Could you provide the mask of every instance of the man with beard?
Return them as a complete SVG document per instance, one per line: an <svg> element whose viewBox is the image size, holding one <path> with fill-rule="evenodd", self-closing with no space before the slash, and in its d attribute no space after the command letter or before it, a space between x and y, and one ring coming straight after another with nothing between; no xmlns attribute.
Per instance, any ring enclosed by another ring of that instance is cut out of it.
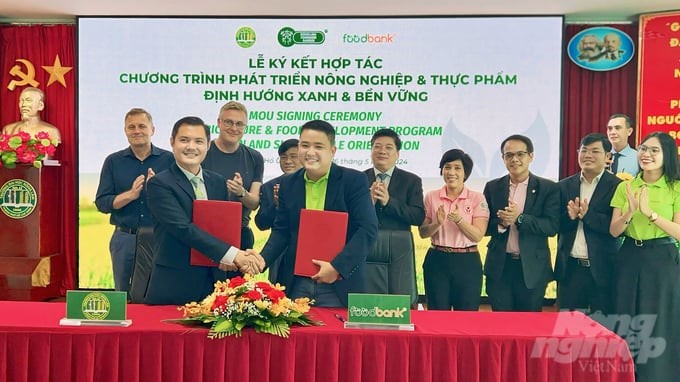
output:
<svg viewBox="0 0 680 382"><path fill-rule="evenodd" d="M43 90L33 87L27 87L20 92L19 107L21 115L21 120L7 125L2 129L2 133L10 135L22 132L28 133L34 138L38 132L47 132L51 140L55 140L60 144L61 138L59 130L54 126L46 122L41 120L39 113L44 109L45 105L44 103L45 99Z"/></svg>
<svg viewBox="0 0 680 382"><path fill-rule="evenodd" d="M580 40L578 48L580 53L578 57L579 61L595 61L601 58L602 50L603 52L602 44L594 34L590 34L582 37L582 39Z"/></svg>

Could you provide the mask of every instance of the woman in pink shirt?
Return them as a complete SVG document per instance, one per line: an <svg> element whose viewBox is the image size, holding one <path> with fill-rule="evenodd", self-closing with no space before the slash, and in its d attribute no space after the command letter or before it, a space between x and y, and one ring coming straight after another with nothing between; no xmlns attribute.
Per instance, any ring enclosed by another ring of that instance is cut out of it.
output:
<svg viewBox="0 0 680 382"><path fill-rule="evenodd" d="M468 190L464 183L471 173L473 166L472 158L460 149L452 149L443 154L439 167L444 183L442 188L428 192L424 198L425 220L419 231L421 238L430 237L432 246L428 251L423 264L425 291L428 309L437 310L479 310L482 279L482 266L477 244L483 237L487 227L489 218L489 210L483 193Z"/></svg>

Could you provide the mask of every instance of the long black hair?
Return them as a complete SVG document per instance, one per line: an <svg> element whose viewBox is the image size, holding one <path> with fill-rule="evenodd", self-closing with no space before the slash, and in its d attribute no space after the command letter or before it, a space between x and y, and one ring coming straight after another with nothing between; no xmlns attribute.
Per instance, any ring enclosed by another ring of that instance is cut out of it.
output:
<svg viewBox="0 0 680 382"><path fill-rule="evenodd" d="M666 178L666 181L670 184L674 182L680 178L678 162L678 147L674 139L669 134L658 131L647 134L641 142L642 145L651 138L655 137L659 140L663 155L663 174Z"/></svg>

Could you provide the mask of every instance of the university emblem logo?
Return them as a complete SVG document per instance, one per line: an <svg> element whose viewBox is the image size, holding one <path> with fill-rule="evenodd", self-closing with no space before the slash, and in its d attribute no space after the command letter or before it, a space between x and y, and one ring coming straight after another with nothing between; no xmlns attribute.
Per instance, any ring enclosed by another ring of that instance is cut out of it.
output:
<svg viewBox="0 0 680 382"><path fill-rule="evenodd" d="M93 292L86 295L82 302L82 312L85 318L89 320L102 320L106 318L109 314L111 309L110 301L103 293L97 292Z"/></svg>
<svg viewBox="0 0 680 382"><path fill-rule="evenodd" d="M30 215L35 209L37 202L37 195L33 185L22 179L11 179L4 184L0 189L0 210L9 217L15 219L22 219Z"/></svg>

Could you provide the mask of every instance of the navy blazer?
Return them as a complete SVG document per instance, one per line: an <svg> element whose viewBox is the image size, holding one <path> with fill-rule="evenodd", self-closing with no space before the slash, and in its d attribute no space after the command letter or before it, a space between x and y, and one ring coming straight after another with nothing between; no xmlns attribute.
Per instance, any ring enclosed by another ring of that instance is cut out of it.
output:
<svg viewBox="0 0 680 382"><path fill-rule="evenodd" d="M332 284L341 302L347 306L347 293L361 293L365 291L365 263L367 255L372 252L377 233L377 220L371 200L366 176L358 171L332 164L330 171L326 193L324 210L348 212L348 226L345 246L331 263L342 278ZM304 168L296 172L282 177L279 190L279 204L275 221L270 236L261 253L268 266L283 253L283 258L276 281L286 286L288 290L292 290L294 281L294 266L300 219L300 210L305 208L305 192Z"/></svg>
<svg viewBox="0 0 680 382"><path fill-rule="evenodd" d="M587 214L582 219L584 232L588 250L588 255L590 262L590 271L596 283L603 287L609 285L613 279L615 260L618 248L617 239L612 236L609 231L613 209L610 205L611 200L617 187L621 180L606 170L602 175L589 201ZM558 241L558 247L555 271L557 282L563 280L566 274L567 262L573 246L578 226L579 219L571 220L568 215L566 207L568 202L580 196L580 172L559 182L561 214Z"/></svg>
<svg viewBox="0 0 680 382"><path fill-rule="evenodd" d="M556 182L530 174L523 214L523 223L518 226L520 255L525 285L530 289L545 286L553 277L548 237L555 235L558 229L559 215L559 188ZM491 238L488 244L487 256L484 266L484 271L487 277L496 280L502 277L505 262L507 258L506 251L509 229L498 233L498 227L500 220L497 216L497 211L504 208L508 205L510 176L506 175L486 183L483 193L489 206L490 216L487 233Z"/></svg>
<svg viewBox="0 0 680 382"><path fill-rule="evenodd" d="M381 203L377 202L375 207L379 225L379 229L411 231L411 226L420 226L423 222L425 217L422 181L419 176L395 167L389 182L388 191L390 197L387 205L383 207ZM374 167L364 171L368 179L369 185L376 181Z"/></svg>
<svg viewBox="0 0 680 382"><path fill-rule="evenodd" d="M147 186L148 204L154 220L154 234L157 247L155 258L155 263L174 268L189 268L190 248L196 248L218 264L231 245L220 240L194 225L192 221L193 202L195 198L194 190L190 182L175 162L168 170L160 172L149 180ZM215 200L227 200L227 190L225 178L217 173L203 169L203 176L208 199Z"/></svg>
<svg viewBox="0 0 680 382"><path fill-rule="evenodd" d="M276 204L274 204L274 186L280 183L282 178L285 174L268 181L262 185L261 190L259 208L254 220L257 227L261 230L267 230L272 227L276 216Z"/></svg>

